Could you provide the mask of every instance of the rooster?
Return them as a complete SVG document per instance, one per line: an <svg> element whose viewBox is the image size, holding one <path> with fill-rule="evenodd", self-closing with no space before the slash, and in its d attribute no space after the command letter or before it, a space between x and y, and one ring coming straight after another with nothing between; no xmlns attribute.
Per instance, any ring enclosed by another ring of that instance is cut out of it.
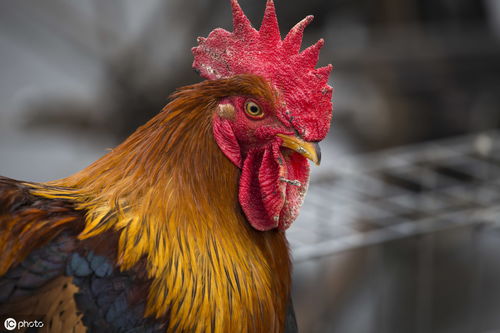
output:
<svg viewBox="0 0 500 333"><path fill-rule="evenodd" d="M327 84L332 65L315 69L323 39L300 53L303 31L313 18L309 15L281 39L273 2L268 0L260 30L254 29L236 1L231 0L234 32L216 28L193 49L195 69L207 80L178 90L164 109L113 150L83 170L67 178L46 183L29 183L0 177L0 313L4 316L42 320L44 332L291 332L297 331L290 294L291 266L285 231L296 218L308 187L309 159L318 165L321 157L318 144L328 133L332 111L332 88Z"/></svg>

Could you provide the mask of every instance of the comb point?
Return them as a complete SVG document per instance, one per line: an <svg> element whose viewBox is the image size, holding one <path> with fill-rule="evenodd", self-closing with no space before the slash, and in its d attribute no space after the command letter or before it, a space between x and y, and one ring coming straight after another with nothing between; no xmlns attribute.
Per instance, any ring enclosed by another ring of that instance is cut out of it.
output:
<svg viewBox="0 0 500 333"><path fill-rule="evenodd" d="M303 35L305 29L313 20L314 16L309 15L295 25L289 32L283 41L283 47L291 54L295 54L299 52L302 43Z"/></svg>
<svg viewBox="0 0 500 333"><path fill-rule="evenodd" d="M245 35L250 33L250 31L254 30L251 24L251 23L246 16L240 6L237 0L231 0L232 13L233 17L233 29L235 34L238 35Z"/></svg>
<svg viewBox="0 0 500 333"><path fill-rule="evenodd" d="M320 50L324 44L324 40L320 38L320 40L306 49L298 55L298 62L304 67L309 69L313 69L316 65L318 61L319 57L319 54Z"/></svg>
<svg viewBox="0 0 500 333"><path fill-rule="evenodd" d="M259 30L260 36L262 40L267 40L273 43L273 44L277 44L281 39L275 8L273 0L267 0L266 6L263 19Z"/></svg>

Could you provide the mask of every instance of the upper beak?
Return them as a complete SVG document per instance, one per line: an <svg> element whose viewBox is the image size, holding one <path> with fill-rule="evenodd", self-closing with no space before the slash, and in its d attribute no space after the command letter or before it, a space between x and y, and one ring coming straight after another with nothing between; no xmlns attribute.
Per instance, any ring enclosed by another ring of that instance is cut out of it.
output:
<svg viewBox="0 0 500 333"><path fill-rule="evenodd" d="M319 144L315 142L308 142L301 139L295 136L291 135L277 134L283 141L282 146L286 147L295 151L314 162L316 165L320 165L321 159L321 152Z"/></svg>

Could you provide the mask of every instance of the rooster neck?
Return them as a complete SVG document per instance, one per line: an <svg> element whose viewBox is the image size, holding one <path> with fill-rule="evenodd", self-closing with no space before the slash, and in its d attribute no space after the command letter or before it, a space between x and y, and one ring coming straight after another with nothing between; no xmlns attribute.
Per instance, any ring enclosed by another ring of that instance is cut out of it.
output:
<svg viewBox="0 0 500 333"><path fill-rule="evenodd" d="M170 330L196 331L214 327L213 332L240 331L279 332L283 329L285 312L290 290L290 266L287 243L282 231L259 232L249 226L238 203L238 182L240 171L223 155L213 139L211 121L214 104L210 102L196 105L190 104L190 96L180 96L168 105L165 110L139 129L117 148L84 170L68 178L51 183L56 189L69 188L80 193L79 208L87 211L86 227L80 235L80 239L92 238L112 229L119 234L117 261L122 270L131 269L142 258L147 258L146 268L151 281L145 315L160 318L168 314ZM55 195L47 192L46 196Z"/></svg>

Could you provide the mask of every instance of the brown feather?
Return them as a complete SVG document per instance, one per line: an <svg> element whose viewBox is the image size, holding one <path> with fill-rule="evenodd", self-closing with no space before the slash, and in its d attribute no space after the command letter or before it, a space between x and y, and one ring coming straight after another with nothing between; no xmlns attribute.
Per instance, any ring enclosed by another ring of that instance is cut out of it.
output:
<svg viewBox="0 0 500 333"><path fill-rule="evenodd" d="M83 224L82 214L74 210L73 204L65 200L48 200L35 197L29 191L34 184L18 182L4 177L0 177L0 276L6 273L9 268L21 262L29 253L54 239L64 230L69 230L76 235L82 230Z"/></svg>
<svg viewBox="0 0 500 333"><path fill-rule="evenodd" d="M43 322L43 327L36 331L42 333L65 332L82 333L87 331L81 320L81 314L78 310L74 298L74 294L79 290L71 281L71 277L59 277L46 284L38 290L36 294L9 303L5 306L0 306L0 313L15 313L18 320L38 320Z"/></svg>

